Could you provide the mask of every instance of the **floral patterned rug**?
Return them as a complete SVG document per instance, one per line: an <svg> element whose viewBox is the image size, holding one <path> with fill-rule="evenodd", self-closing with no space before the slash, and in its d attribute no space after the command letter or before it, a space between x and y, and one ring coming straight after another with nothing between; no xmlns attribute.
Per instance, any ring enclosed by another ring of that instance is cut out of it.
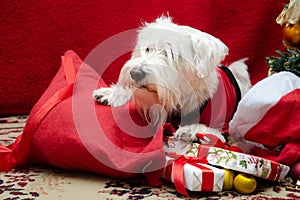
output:
<svg viewBox="0 0 300 200"><path fill-rule="evenodd" d="M150 187L142 177L131 180L120 180L88 173L80 173L67 171L48 166L29 166L26 168L20 169L5 173L0 171L0 199L7 200L24 199L22 200L41 199L61 199L65 200L82 199L105 199L109 200L114 199L127 199L131 200L146 199L160 199L165 200L188 199L207 199L211 200L216 199L270 199L276 200L285 199L289 200L296 199L300 199L300 191L295 188L290 178L287 178L286 183L280 183L263 180L258 180L258 187L254 193L250 195L241 195L234 191L230 191L215 193L190 192L190 197L186 198L178 193L176 191L172 183L166 182L162 186L156 187ZM5 145L11 144L22 131L28 116L13 116L11 117L4 117L0 118L0 144Z"/></svg>

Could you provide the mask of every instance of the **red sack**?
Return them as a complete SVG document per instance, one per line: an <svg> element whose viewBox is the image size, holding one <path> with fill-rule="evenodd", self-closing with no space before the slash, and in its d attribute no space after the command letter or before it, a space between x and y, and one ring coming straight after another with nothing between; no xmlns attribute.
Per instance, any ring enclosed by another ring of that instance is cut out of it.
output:
<svg viewBox="0 0 300 200"><path fill-rule="evenodd" d="M232 120L229 125L230 134L240 143L240 147L246 152L254 154L277 162L291 166L300 161L300 127L299 123L300 117L300 78L292 73L288 72L280 72L264 79L252 87L241 100L239 104L236 112Z"/></svg>
<svg viewBox="0 0 300 200"><path fill-rule="evenodd" d="M92 99L92 91L101 86L106 86L104 82L96 71L86 64L72 51L67 51L62 58L62 65L48 88L34 107L30 114L22 135L17 138L14 144L7 147L0 145L0 171L7 171L27 163L39 163L48 164L65 169L94 172L99 174L122 178L128 178L143 173L153 173L165 166L165 157L163 149L163 128L154 129L147 126L147 124L130 103L124 107L114 108L98 104ZM156 176L151 176L154 182L158 180L160 173Z"/></svg>

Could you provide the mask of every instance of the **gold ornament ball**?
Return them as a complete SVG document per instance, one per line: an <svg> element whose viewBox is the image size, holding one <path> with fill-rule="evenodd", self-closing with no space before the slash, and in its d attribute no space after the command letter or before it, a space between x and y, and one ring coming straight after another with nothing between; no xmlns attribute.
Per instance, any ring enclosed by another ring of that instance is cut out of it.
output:
<svg viewBox="0 0 300 200"><path fill-rule="evenodd" d="M233 188L233 183L235 175L235 172L231 170L227 169L223 169L224 171L224 179L223 190L232 190Z"/></svg>
<svg viewBox="0 0 300 200"><path fill-rule="evenodd" d="M283 25L282 32L284 41L286 45L293 47L300 47L300 24L291 24L287 25Z"/></svg>
<svg viewBox="0 0 300 200"><path fill-rule="evenodd" d="M234 180L233 184L236 191L243 194L249 194L255 191L257 184L256 180L252 175L241 173L242 174L238 174L234 179Z"/></svg>

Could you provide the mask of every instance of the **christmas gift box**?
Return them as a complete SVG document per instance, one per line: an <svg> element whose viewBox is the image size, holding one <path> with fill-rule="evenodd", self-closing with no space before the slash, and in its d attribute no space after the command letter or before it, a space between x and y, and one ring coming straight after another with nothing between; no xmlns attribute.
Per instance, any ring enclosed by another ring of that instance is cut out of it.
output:
<svg viewBox="0 0 300 200"><path fill-rule="evenodd" d="M177 155L177 158L166 156L167 164L165 168L162 177L174 183L176 190L182 194L188 196L186 190L187 189L191 191L215 192L222 191L224 179L224 170L208 165L206 160L197 158L196 157L182 156Z"/></svg>
<svg viewBox="0 0 300 200"><path fill-rule="evenodd" d="M178 140L179 141L170 138L165 142L165 146L164 148L165 152L175 152L178 154L189 156L194 156L199 158L203 158L211 165L222 167L224 168L246 173L262 178L270 180L281 180L283 181L289 170L288 166L266 159L252 155L232 151L221 148L211 146L207 146L196 143L189 143L184 141Z"/></svg>

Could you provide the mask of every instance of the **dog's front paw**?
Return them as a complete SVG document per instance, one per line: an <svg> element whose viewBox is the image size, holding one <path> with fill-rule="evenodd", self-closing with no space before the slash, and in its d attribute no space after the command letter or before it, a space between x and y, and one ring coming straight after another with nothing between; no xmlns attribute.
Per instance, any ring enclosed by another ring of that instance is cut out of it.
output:
<svg viewBox="0 0 300 200"><path fill-rule="evenodd" d="M195 129L195 125L194 124L190 124L192 125L181 126L177 129L174 135L174 139L177 140L182 140L188 142L194 142L198 140L198 139L196 135L198 133Z"/></svg>
<svg viewBox="0 0 300 200"><path fill-rule="evenodd" d="M203 135L208 134L216 136L222 143L227 142L221 132L217 129L211 128L206 126L202 124L192 124L190 125L180 126L176 131L174 135L174 138L177 140L183 140L187 142L191 142L198 141L203 144L210 144L215 141L213 141L207 137L198 138L196 133L205 134Z"/></svg>
<svg viewBox="0 0 300 200"><path fill-rule="evenodd" d="M112 93L112 88L102 88L95 90L93 93L93 98L99 103L105 105L109 105L110 101L109 103L109 100Z"/></svg>
<svg viewBox="0 0 300 200"><path fill-rule="evenodd" d="M194 127L191 125L188 125L184 126L180 126L176 131L174 135L174 138L177 140L182 140L188 142L193 142L198 140L197 136L196 135L197 132L196 132Z"/></svg>
<svg viewBox="0 0 300 200"><path fill-rule="evenodd" d="M124 89L126 88L115 86L111 86L113 87L106 88L102 88L98 89L93 92L93 98L99 103L104 105L108 105L114 107L118 107L124 105L131 99L132 93L131 89Z"/></svg>

